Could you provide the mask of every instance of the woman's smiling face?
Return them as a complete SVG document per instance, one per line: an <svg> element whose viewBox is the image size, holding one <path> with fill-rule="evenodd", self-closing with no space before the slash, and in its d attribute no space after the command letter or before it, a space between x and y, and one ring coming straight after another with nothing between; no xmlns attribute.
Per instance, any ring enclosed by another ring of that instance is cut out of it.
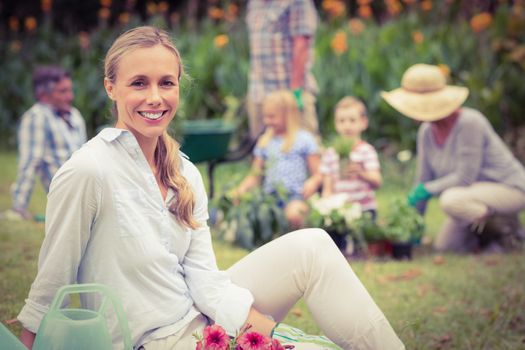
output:
<svg viewBox="0 0 525 350"><path fill-rule="evenodd" d="M140 143L143 140L156 140L167 128L174 116L179 102L179 84L180 62L173 51L160 44L152 47L139 48L123 55L119 61L115 80L112 84L107 78L104 83L109 97L116 102L117 112L117 120L116 127L131 131Z"/></svg>

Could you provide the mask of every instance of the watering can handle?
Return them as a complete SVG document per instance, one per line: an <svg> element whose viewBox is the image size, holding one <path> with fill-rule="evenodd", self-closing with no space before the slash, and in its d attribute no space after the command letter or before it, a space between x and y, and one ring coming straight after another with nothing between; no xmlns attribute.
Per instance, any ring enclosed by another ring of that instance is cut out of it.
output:
<svg viewBox="0 0 525 350"><path fill-rule="evenodd" d="M130 332L126 316L122 306L113 290L106 286L101 284L91 283L87 283L85 284L77 284L62 286L58 291L50 307L50 310L58 310L61 306L64 298L67 295L75 293L91 293L96 292L101 293L104 298L98 312L105 313L107 306L107 299L111 301L119 323L123 339L124 349L131 350L132 346Z"/></svg>

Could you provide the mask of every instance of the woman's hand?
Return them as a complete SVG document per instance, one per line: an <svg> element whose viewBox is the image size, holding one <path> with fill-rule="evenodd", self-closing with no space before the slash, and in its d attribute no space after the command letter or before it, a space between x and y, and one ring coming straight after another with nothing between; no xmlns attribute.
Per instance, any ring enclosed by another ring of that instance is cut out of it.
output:
<svg viewBox="0 0 525 350"><path fill-rule="evenodd" d="M25 346L29 349L31 350L35 339L35 334L24 328L23 328L20 336L20 340L23 344Z"/></svg>

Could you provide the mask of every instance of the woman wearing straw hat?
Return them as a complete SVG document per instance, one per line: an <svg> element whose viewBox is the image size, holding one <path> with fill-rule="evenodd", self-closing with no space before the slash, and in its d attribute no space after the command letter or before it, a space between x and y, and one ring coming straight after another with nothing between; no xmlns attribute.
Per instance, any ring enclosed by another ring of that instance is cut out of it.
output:
<svg viewBox="0 0 525 350"><path fill-rule="evenodd" d="M424 213L427 200L434 196L439 196L439 202L442 209L447 215L446 221L434 241L434 247L438 250L461 251L470 251L478 248L478 240L472 228L483 224L491 214L515 215L525 208L525 170L496 133L486 118L479 111L462 106L470 92L464 87L447 85L445 77L437 66L422 64L414 64L403 75L400 88L387 92L381 92L382 97L395 109L406 116L422 123L419 128L417 142L417 152L418 156L416 178L416 185L408 197L408 202Z"/></svg>

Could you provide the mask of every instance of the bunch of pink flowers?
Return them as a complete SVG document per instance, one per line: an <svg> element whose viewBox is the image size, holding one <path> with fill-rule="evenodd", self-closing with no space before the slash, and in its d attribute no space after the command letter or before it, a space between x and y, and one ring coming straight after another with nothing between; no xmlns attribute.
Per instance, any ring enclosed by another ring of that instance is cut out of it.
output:
<svg viewBox="0 0 525 350"><path fill-rule="evenodd" d="M283 346L277 339L272 339L269 337L256 332L248 332L252 325L247 325L241 329L238 335L234 338L230 338L222 327L218 325L210 325L205 328L202 336L194 334L198 341L196 346L196 350L278 350L293 349L294 345L287 345Z"/></svg>

